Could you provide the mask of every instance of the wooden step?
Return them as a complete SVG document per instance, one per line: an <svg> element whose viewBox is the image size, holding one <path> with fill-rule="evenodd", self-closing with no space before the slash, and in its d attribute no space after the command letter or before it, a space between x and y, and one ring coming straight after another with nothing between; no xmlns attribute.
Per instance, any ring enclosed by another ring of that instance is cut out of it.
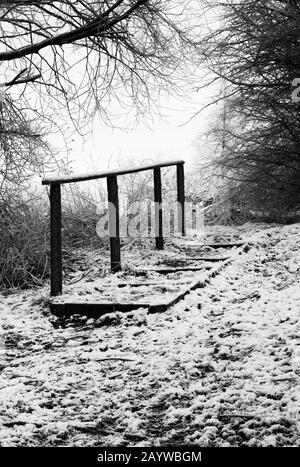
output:
<svg viewBox="0 0 300 467"><path fill-rule="evenodd" d="M97 318L103 315L108 313L112 313L118 311L123 312L127 312L141 308L149 308L150 303L120 303L108 302L96 303L82 302L54 303L56 302L50 304L50 308L52 313L57 316L64 317L69 317L74 314L84 315L90 318Z"/></svg>
<svg viewBox="0 0 300 467"><path fill-rule="evenodd" d="M239 247L243 246L246 242L242 241L238 242L222 243L209 243L194 245L189 245L184 247L188 249L190 248L193 249L197 249L205 247L216 248L214 249L221 248L228 248Z"/></svg>
<svg viewBox="0 0 300 467"><path fill-rule="evenodd" d="M211 269L213 267L210 265L201 265L203 266L177 267L163 268L161 267L138 270L134 271L138 274L144 274L150 272L154 272L160 274L170 274L180 272L198 271Z"/></svg>
<svg viewBox="0 0 300 467"><path fill-rule="evenodd" d="M229 257L230 256L222 257L188 257L180 259L178 260L181 261L197 261L214 262L223 261L228 259Z"/></svg>

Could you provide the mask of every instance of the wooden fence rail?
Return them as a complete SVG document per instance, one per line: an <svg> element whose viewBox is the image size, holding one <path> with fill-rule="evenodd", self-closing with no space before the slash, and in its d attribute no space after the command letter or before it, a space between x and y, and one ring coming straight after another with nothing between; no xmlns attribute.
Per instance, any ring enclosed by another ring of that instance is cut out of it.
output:
<svg viewBox="0 0 300 467"><path fill-rule="evenodd" d="M177 193L178 215L178 232L185 236L185 215L184 160L177 160L158 164L148 165L122 170L109 171L96 173L48 178L42 180L42 185L50 185L50 211L51 275L51 296L58 296L62 291L62 252L61 229L61 185L65 184L99 179L102 178L107 178L107 187L109 207L109 226L110 246L111 272L118 272L121 268L120 240L119 225L119 205L117 176L124 175L149 170L153 170L154 178L155 223L155 238L156 249L162 250L164 246L163 237L163 217L162 204L161 171L162 167L176 166L177 172Z"/></svg>

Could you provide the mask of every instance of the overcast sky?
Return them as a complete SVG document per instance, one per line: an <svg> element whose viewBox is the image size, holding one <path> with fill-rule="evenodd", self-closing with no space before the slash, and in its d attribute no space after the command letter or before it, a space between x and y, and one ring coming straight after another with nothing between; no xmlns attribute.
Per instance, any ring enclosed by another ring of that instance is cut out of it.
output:
<svg viewBox="0 0 300 467"><path fill-rule="evenodd" d="M140 124L136 128L127 130L110 128L98 119L94 123L93 133L84 138L76 135L71 145L70 158L74 172L81 172L99 170L99 171L134 164L138 165L150 161L160 161L174 159L184 159L189 165L200 160L204 156L213 151L212 141L203 136L199 141L199 136L205 134L212 122L216 111L216 105L191 118L206 103L209 96L207 91L200 91L187 96L188 101L178 100L171 96L162 98L161 105L161 116ZM118 123L122 126L122 120Z"/></svg>

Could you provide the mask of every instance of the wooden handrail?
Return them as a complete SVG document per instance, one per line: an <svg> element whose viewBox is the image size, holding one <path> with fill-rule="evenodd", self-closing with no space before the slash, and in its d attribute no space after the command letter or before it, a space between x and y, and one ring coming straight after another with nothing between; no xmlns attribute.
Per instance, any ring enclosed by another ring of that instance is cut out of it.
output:
<svg viewBox="0 0 300 467"><path fill-rule="evenodd" d="M154 164L136 167L129 169L116 170L94 173L87 174L53 177L55 178L46 178L42 180L42 185L59 184L73 183L78 182L98 179L112 176L125 175L138 172L150 170L152 169L178 165L179 164L185 164L184 160L173 160L160 163Z"/></svg>
<svg viewBox="0 0 300 467"><path fill-rule="evenodd" d="M66 176L44 179L42 185L50 185L50 217L51 233L50 237L51 241L51 296L59 295L62 291L62 266L61 217L62 212L61 207L61 184L93 180L103 178L107 178L107 187L109 206L112 212L109 212L110 244L111 266L112 273L121 270L120 240L119 223L119 211L118 188L117 176L130 174L153 169L154 183L155 217L156 229L156 248L162 250L164 246L161 177L161 167L176 166L177 172L177 191L178 213L178 231L185 236L185 223L184 206L185 202L184 183L184 160L172 161L137 167L129 169L108 171L91 174L70 176Z"/></svg>

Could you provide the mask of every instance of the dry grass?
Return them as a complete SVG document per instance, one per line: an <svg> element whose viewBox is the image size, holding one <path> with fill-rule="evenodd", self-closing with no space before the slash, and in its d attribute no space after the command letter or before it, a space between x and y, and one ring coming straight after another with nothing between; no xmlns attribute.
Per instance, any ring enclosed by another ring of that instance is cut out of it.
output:
<svg viewBox="0 0 300 467"><path fill-rule="evenodd" d="M37 199L25 200L17 196L15 196L6 201L2 201L0 205L0 215L1 219L0 228L1 241L0 248L0 288L24 288L31 285L40 285L48 275L48 227L49 221L48 212L44 201L38 201Z"/></svg>
<svg viewBox="0 0 300 467"><path fill-rule="evenodd" d="M25 197L14 193L12 197L10 192L10 196L2 196L0 203L0 234L1 238L0 249L0 290L32 287L36 285L42 285L49 276L50 254L49 227L50 223L49 214L49 200L45 197ZM91 200L78 194L75 198L68 198L63 205L63 221L62 234L64 250L71 251L75 248L90 246L101 241L96 234L95 228L98 218L95 211L91 207Z"/></svg>

